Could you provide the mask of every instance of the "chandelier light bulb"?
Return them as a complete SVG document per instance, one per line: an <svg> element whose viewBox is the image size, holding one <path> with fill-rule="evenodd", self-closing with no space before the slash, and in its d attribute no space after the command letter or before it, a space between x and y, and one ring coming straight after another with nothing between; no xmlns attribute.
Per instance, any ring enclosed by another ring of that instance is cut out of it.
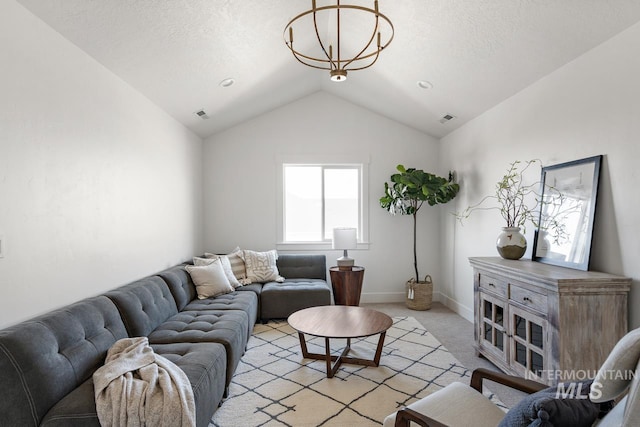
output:
<svg viewBox="0 0 640 427"><path fill-rule="evenodd" d="M331 81L336 82L342 82L346 81L347 77L347 71L338 69L336 70L332 70L330 71Z"/></svg>

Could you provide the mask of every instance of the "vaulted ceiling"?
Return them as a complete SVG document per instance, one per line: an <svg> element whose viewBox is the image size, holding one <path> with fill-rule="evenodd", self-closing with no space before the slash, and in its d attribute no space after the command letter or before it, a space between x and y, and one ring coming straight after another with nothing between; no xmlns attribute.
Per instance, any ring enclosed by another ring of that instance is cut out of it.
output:
<svg viewBox="0 0 640 427"><path fill-rule="evenodd" d="M311 7L309 0L17 0L50 26L197 134L206 137L316 91L325 91L436 137L443 136L592 48L640 21L640 0L379 0L380 11L390 18L395 27L395 39L370 69L350 72L346 82L332 83L327 72L300 65L285 46L283 32L286 23L296 15ZM357 4L373 8L373 0L352 0ZM457 117L443 125L439 120L445 113ZM349 44L349 28L342 28L343 43ZM232 77L236 83L224 88L219 82ZM429 89L418 88L417 81L427 81L433 86ZM194 112L205 110L210 119L202 120ZM318 5L327 4L328 0L318 0ZM620 52L634 56L638 52Z"/></svg>

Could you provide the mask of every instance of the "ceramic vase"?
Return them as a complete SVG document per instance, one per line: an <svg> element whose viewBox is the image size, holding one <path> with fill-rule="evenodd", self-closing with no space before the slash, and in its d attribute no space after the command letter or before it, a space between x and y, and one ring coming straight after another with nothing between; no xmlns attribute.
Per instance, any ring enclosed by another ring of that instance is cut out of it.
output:
<svg viewBox="0 0 640 427"><path fill-rule="evenodd" d="M548 232L544 230L539 230L537 237L536 256L543 257L547 256L551 247L551 241L549 237Z"/></svg>
<svg viewBox="0 0 640 427"><path fill-rule="evenodd" d="M520 259L525 253L527 246L526 238L520 231L520 227L503 227L502 230L497 239L496 245L498 252L502 258L514 260Z"/></svg>

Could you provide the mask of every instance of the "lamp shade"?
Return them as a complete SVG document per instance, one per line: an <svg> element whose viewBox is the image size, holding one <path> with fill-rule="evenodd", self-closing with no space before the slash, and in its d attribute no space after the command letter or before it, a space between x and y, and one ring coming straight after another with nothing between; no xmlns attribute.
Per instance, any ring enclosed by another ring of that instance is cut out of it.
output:
<svg viewBox="0 0 640 427"><path fill-rule="evenodd" d="M332 245L333 249L338 249L342 250L347 249L357 249L357 228L343 227L338 228L333 228L333 241Z"/></svg>

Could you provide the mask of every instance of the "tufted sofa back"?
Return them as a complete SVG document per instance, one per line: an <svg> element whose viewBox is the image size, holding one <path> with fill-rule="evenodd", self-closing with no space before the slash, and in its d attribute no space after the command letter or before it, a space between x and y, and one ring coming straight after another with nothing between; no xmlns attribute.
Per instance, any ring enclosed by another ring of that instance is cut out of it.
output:
<svg viewBox="0 0 640 427"><path fill-rule="evenodd" d="M157 274L168 284L171 294L173 295L178 311L180 311L188 304L197 297L196 289L189 273L185 270L184 265L185 264L172 267Z"/></svg>
<svg viewBox="0 0 640 427"><path fill-rule="evenodd" d="M297 279L301 278L326 280L326 259L325 255L321 255L315 254L311 255L301 254L279 254L277 261L277 265L280 275L288 279Z"/></svg>
<svg viewBox="0 0 640 427"><path fill-rule="evenodd" d="M28 426L37 426L52 406L90 377L97 368L103 364L108 349L119 339L127 337L127 332L116 307L107 297L90 298L0 331L0 372L4 373L0 381L0 425L5 420L11 420L13 425Z"/></svg>
<svg viewBox="0 0 640 427"><path fill-rule="evenodd" d="M166 282L160 276L150 276L120 287L104 294L115 303L121 316L127 331L131 337L147 336L168 318L178 313L176 303Z"/></svg>

